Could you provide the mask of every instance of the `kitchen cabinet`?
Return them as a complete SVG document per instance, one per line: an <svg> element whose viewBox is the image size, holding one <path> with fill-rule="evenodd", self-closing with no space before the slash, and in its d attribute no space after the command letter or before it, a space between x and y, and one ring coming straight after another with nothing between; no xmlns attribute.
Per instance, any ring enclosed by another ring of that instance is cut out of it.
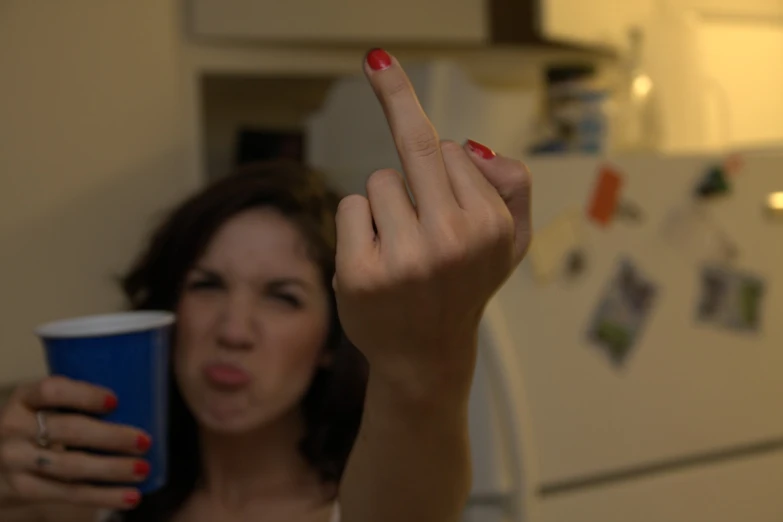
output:
<svg viewBox="0 0 783 522"><path fill-rule="evenodd" d="M196 36L283 42L364 43L368 42L401 43L413 42L426 44L447 42L457 44L477 44L486 40L487 15L483 0L328 0L294 0L261 2L257 0L191 0L191 28Z"/></svg>
<svg viewBox="0 0 783 522"><path fill-rule="evenodd" d="M626 21L638 15L636 4L645 5L653 0L635 0L615 5L611 0L596 0L588 4L582 0L419 0L330 0L288 0L284 2L259 2L255 0L190 0L189 27L192 37L204 41L228 40L236 42L347 45L373 45L478 48L530 45L559 48L580 48L617 42L620 38L605 38L606 34L621 35Z"/></svg>
<svg viewBox="0 0 783 522"><path fill-rule="evenodd" d="M543 0L540 5L541 30L547 39L579 43L583 45L606 46L615 48L627 45L629 30L635 26L644 25L652 16L656 0L629 0L622 2L611 0L592 0L588 2L581 0Z"/></svg>
<svg viewBox="0 0 783 522"><path fill-rule="evenodd" d="M628 42L628 33L631 28L636 26L645 27L668 6L672 12L696 11L704 20L725 20L731 22L754 22L783 21L783 0L630 0L623 2L612 0L542 0L538 5L541 32L545 39L552 41L568 42L584 46L605 46L617 49L625 46Z"/></svg>
<svg viewBox="0 0 783 522"><path fill-rule="evenodd" d="M733 17L731 16L746 17L774 17L778 18L783 16L783 0L684 0L681 4L685 7L691 7L707 15L722 16Z"/></svg>
<svg viewBox="0 0 783 522"><path fill-rule="evenodd" d="M611 49L625 46L630 27L647 24L658 6L669 3L678 9L695 9L706 16L783 17L783 0L629 0L622 2L611 0L401 0L330 0L289 0L285 2L260 2L256 0L190 0L190 29L193 36L200 38L259 42L376 45L437 46L483 46L534 45L564 48Z"/></svg>

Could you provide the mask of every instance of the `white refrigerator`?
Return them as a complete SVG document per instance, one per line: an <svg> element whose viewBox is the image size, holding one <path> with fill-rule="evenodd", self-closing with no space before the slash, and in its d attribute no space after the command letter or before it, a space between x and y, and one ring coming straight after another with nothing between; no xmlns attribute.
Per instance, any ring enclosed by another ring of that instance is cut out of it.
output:
<svg viewBox="0 0 783 522"><path fill-rule="evenodd" d="M695 204L694 188L722 158L633 156L611 158L581 157L526 160L534 177L533 221L536 234L545 239L562 216L569 216L583 269L567 277L562 269L543 281L531 254L488 305L480 334L480 350L469 411L474 467L473 491L464 519L468 522L734 522L780 522L783 518L783 376L783 300L783 220L763 210L769 194L783 189L783 151L744 153L728 195ZM337 81L321 112L310 121L308 160L326 171L343 190L363 192L366 176L379 167L400 167L378 103L361 77ZM423 105L443 139L478 139L504 154L521 157L517 140L524 127L513 115L531 109L532 99L524 92L484 89L472 83L450 64L438 63L409 69ZM621 259L629 259L655 290L652 303L621 365L611 358L590 334L595 314ZM700 321L697 310L704 288L704 267L718 263L734 271L752 274L764 283L758 322L754 331L742 331ZM622 203L637 209L637 219L617 219L604 228L590 221L586 213L599 169L606 164L623 174ZM722 256L727 243L736 250L731 261Z"/></svg>

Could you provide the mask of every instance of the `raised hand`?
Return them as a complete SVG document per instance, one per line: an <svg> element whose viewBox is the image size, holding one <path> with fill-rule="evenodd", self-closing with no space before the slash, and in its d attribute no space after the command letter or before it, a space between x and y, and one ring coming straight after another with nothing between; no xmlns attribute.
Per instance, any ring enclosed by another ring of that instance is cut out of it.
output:
<svg viewBox="0 0 783 522"><path fill-rule="evenodd" d="M385 113L405 173L384 169L372 173L367 182L367 198L356 194L343 199L337 217L338 240L335 284L341 321L349 337L368 357L373 372L414 386L443 375L460 383L468 382L472 373L476 330L486 303L521 260L531 240L530 209L530 177L523 163L498 156L485 146L470 141L464 145L441 140L421 108L409 80L397 61L381 50L373 50L367 57L364 69Z"/></svg>
<svg viewBox="0 0 783 522"><path fill-rule="evenodd" d="M475 364L477 330L485 305L523 257L530 241L530 177L522 163L495 155L491 150L473 141L462 145L440 139L422 110L409 81L398 62L382 50L369 52L364 69L385 111L405 174L387 169L374 172L367 181L367 198L356 195L343 199L337 217L338 240L335 285L340 318L347 335L369 359L370 373L362 425L340 487L344 522L454 522L459 520L470 489L471 468L468 438L468 394Z"/></svg>

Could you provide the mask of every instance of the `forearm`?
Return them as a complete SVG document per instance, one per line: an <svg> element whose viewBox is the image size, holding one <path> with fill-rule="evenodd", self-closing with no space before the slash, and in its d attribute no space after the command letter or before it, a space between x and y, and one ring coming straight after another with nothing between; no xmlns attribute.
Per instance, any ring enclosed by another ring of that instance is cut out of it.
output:
<svg viewBox="0 0 783 522"><path fill-rule="evenodd" d="M416 386L407 386L404 380L394 380L371 370L362 425L342 483L341 498L344 507L343 522L457 522L470 489L471 471L467 413L470 376L465 369L456 375L417 380Z"/></svg>
<svg viewBox="0 0 783 522"><path fill-rule="evenodd" d="M0 521L5 522L94 522L98 519L96 511L90 509L64 505L43 505L38 503L28 502L20 502L0 497Z"/></svg>
<svg viewBox="0 0 783 522"><path fill-rule="evenodd" d="M0 494L0 520L4 522L46 522L43 511L40 507L30 503L24 503L13 500L7 495Z"/></svg>
<svg viewBox="0 0 783 522"><path fill-rule="evenodd" d="M97 510L90 508L71 505L46 503L30 500L22 500L15 497L6 484L0 481L0 522L94 522L99 519Z"/></svg>

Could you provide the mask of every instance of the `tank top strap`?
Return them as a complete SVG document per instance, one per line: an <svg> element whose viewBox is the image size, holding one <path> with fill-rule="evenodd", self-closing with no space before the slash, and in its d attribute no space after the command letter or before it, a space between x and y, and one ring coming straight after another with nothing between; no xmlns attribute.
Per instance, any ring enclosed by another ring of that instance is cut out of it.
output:
<svg viewBox="0 0 783 522"><path fill-rule="evenodd" d="M340 506L338 502L335 502L332 511L330 522L340 522Z"/></svg>

